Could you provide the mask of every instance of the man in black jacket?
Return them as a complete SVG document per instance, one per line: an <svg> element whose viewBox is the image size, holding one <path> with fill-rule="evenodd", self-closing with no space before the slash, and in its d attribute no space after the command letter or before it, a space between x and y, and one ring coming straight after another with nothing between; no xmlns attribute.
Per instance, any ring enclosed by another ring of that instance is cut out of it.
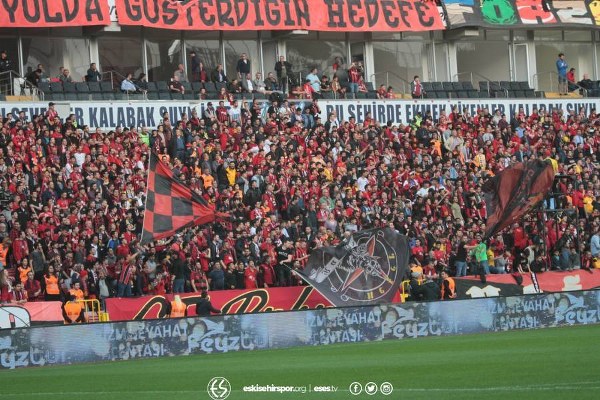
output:
<svg viewBox="0 0 600 400"><path fill-rule="evenodd" d="M203 317L210 316L212 311L212 313L221 314L221 310L215 308L208 297L208 293L206 291L202 291L200 300L196 304L196 312L197 316Z"/></svg>
<svg viewBox="0 0 600 400"><path fill-rule="evenodd" d="M292 64L286 61L285 60L284 56L280 56L279 60L275 65L275 69L281 90L285 93L287 93L288 83L288 78L291 74L292 70Z"/></svg>

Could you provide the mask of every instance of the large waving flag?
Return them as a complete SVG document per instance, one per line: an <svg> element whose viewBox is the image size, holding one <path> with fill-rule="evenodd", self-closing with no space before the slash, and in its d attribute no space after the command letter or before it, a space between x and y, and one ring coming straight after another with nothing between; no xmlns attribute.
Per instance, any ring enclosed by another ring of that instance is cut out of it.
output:
<svg viewBox="0 0 600 400"><path fill-rule="evenodd" d="M392 302L407 271L410 254L407 238L390 228L365 230L354 234L347 241L335 247L326 247L315 250L311 254L306 268L299 272L303 279L309 283L335 306L364 305L386 303Z"/></svg>
<svg viewBox="0 0 600 400"><path fill-rule="evenodd" d="M487 238L491 237L516 221L542 201L551 188L554 180L555 172L550 162L537 160L533 160L526 163L519 163L506 169L487 181L483 186L483 190L488 214L485 236Z"/></svg>
<svg viewBox="0 0 600 400"><path fill-rule="evenodd" d="M201 197L174 177L169 167L160 161L156 155L152 152L149 165L146 206L144 213L144 221L141 242L143 244L170 236L180 230L197 225L213 222L218 216L213 205L209 204Z"/></svg>

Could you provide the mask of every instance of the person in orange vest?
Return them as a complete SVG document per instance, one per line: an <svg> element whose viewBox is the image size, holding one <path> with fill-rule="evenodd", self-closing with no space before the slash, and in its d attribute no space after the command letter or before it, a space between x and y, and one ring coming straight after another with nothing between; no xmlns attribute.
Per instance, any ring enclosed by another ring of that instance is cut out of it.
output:
<svg viewBox="0 0 600 400"><path fill-rule="evenodd" d="M75 296L69 295L69 300L64 303L62 307L62 311L65 324L69 324L85 322L83 303L75 301Z"/></svg>
<svg viewBox="0 0 600 400"><path fill-rule="evenodd" d="M450 277L448 271L444 270L441 273L442 282L441 287L441 299L443 300L452 299L456 298L455 283L454 279Z"/></svg>
<svg viewBox="0 0 600 400"><path fill-rule="evenodd" d="M18 268L19 274L19 282L24 283L27 279L28 273L33 270L28 258L25 258L21 260L21 266L20 264Z"/></svg>
<svg viewBox="0 0 600 400"><path fill-rule="evenodd" d="M84 300L84 294L83 290L81 290L80 286L80 282L75 282L73 285L72 289L69 290L70 295L74 296L75 298L75 300Z"/></svg>
<svg viewBox="0 0 600 400"><path fill-rule="evenodd" d="M0 245L0 262L2 267L7 268L7 253L11 246L11 242L10 237L6 236Z"/></svg>
<svg viewBox="0 0 600 400"><path fill-rule="evenodd" d="M187 304L183 303L179 295L175 295L174 299L170 304L170 318L181 318L187 316Z"/></svg>
<svg viewBox="0 0 600 400"><path fill-rule="evenodd" d="M60 301L61 299L60 291L59 286L58 277L55 272L54 266L50 265L47 270L47 272L44 276L45 286L45 301Z"/></svg>

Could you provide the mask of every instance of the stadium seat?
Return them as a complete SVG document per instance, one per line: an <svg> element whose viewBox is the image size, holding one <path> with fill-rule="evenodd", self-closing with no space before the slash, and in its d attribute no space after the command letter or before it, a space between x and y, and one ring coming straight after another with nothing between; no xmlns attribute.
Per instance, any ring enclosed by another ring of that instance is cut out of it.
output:
<svg viewBox="0 0 600 400"><path fill-rule="evenodd" d="M150 100L159 100L159 96L158 92L147 92L147 99Z"/></svg>
<svg viewBox="0 0 600 400"><path fill-rule="evenodd" d="M75 84L76 90L79 93L89 93L90 91L87 82L78 82Z"/></svg>
<svg viewBox="0 0 600 400"><path fill-rule="evenodd" d="M452 82L452 86L454 91L460 91L464 90L464 88L462 82Z"/></svg>
<svg viewBox="0 0 600 400"><path fill-rule="evenodd" d="M330 91L325 91L321 93L323 99L334 99L334 93Z"/></svg>
<svg viewBox="0 0 600 400"><path fill-rule="evenodd" d="M365 82L365 85L366 87L369 92L374 91L375 91L375 89L373 83L374 82Z"/></svg>
<svg viewBox="0 0 600 400"><path fill-rule="evenodd" d="M77 93L77 99L80 101L90 101L91 99L91 94L89 93L85 93L79 92L81 93Z"/></svg>
<svg viewBox="0 0 600 400"><path fill-rule="evenodd" d="M486 91L479 91L478 94L479 94L479 98L484 99L490 98L491 96L489 95L491 94Z"/></svg>
<svg viewBox="0 0 600 400"><path fill-rule="evenodd" d="M475 99L479 98L479 92L478 92L474 90L470 90L468 91L467 91L469 99L470 98ZM486 94L487 96L487 93Z"/></svg>
<svg viewBox="0 0 600 400"><path fill-rule="evenodd" d="M64 94L66 102L67 101L79 101L77 93L72 92L68 92Z"/></svg>
<svg viewBox="0 0 600 400"><path fill-rule="evenodd" d="M45 93L49 93L51 91L50 86L51 85L47 82L39 82L38 84L38 88L41 92Z"/></svg>
<svg viewBox="0 0 600 400"><path fill-rule="evenodd" d="M48 96L47 95L46 100L57 101L65 101L65 97L64 93L57 93L53 92Z"/></svg>
<svg viewBox="0 0 600 400"><path fill-rule="evenodd" d="M196 96L194 92L190 91L191 92L185 92L184 96L183 94L183 99L186 100L192 100L196 99Z"/></svg>
<svg viewBox="0 0 600 400"><path fill-rule="evenodd" d="M159 100L172 100L171 95L169 92L158 92Z"/></svg>
<svg viewBox="0 0 600 400"><path fill-rule="evenodd" d="M64 88L63 87L62 82L51 82L49 86L50 86L51 91L54 93L62 93L64 92Z"/></svg>
<svg viewBox="0 0 600 400"><path fill-rule="evenodd" d="M64 82L63 84L63 88L65 93L76 93L77 91L77 89L75 83L69 82Z"/></svg>
<svg viewBox="0 0 600 400"><path fill-rule="evenodd" d="M463 90L468 90L466 91L474 90L473 84L469 81L464 81L466 82L462 82L461 81Z"/></svg>
<svg viewBox="0 0 600 400"><path fill-rule="evenodd" d="M171 99L179 101L179 100L183 100L183 94L179 93L171 93ZM160 94L162 94L161 92Z"/></svg>
<svg viewBox="0 0 600 400"><path fill-rule="evenodd" d="M436 91L437 98L441 99L445 99L449 98L448 93L449 92L443 91L438 91L437 93Z"/></svg>
<svg viewBox="0 0 600 400"><path fill-rule="evenodd" d="M207 91L207 99L211 99L214 100L218 99L218 93L215 91Z"/></svg>
<svg viewBox="0 0 600 400"><path fill-rule="evenodd" d="M158 92L158 90L157 86L155 82L148 82L147 85L147 92L149 93L153 92Z"/></svg>
<svg viewBox="0 0 600 400"><path fill-rule="evenodd" d="M445 90L444 89L443 86L441 82L432 82L432 91L440 92Z"/></svg>
<svg viewBox="0 0 600 400"><path fill-rule="evenodd" d="M370 99L377 99L377 95L376 92L372 91L374 92L368 92L367 94L367 98Z"/></svg>
<svg viewBox="0 0 600 400"><path fill-rule="evenodd" d="M218 91L216 86L214 82L205 82L203 85L207 92L216 92Z"/></svg>
<svg viewBox="0 0 600 400"><path fill-rule="evenodd" d="M253 98L257 100L262 100L266 99L266 95L263 93L258 93L258 92L253 94Z"/></svg>
<svg viewBox="0 0 600 400"><path fill-rule="evenodd" d="M192 91L195 93L199 93L203 87L203 83L201 82L191 82Z"/></svg>
<svg viewBox="0 0 600 400"><path fill-rule="evenodd" d="M109 93L114 92L114 90L111 82L100 82L101 92L105 93Z"/></svg>
<svg viewBox="0 0 600 400"><path fill-rule="evenodd" d="M100 86L100 82L88 82L87 85L89 89L89 92L94 93L101 93L102 91Z"/></svg>
<svg viewBox="0 0 600 400"><path fill-rule="evenodd" d="M469 95L467 91L464 91L460 90L462 91L457 91L455 92L457 97L462 99L469 98Z"/></svg>
<svg viewBox="0 0 600 400"><path fill-rule="evenodd" d="M532 89L528 89L523 91L526 98L535 98L535 91Z"/></svg>
<svg viewBox="0 0 600 400"><path fill-rule="evenodd" d="M97 94L92 94L92 99L95 100L108 100L110 101L115 99L114 94L115 93L99 93Z"/></svg>
<svg viewBox="0 0 600 400"><path fill-rule="evenodd" d="M422 82L423 89L426 93L431 92L433 91L433 87L431 83L432 82Z"/></svg>
<svg viewBox="0 0 600 400"><path fill-rule="evenodd" d="M220 82L218 83L213 83L214 87L215 85L215 91L219 93L222 88L226 88L227 90L227 83L225 82ZM206 84L209 82L205 83L205 87L207 91L213 91L208 88L206 88Z"/></svg>
<svg viewBox="0 0 600 400"><path fill-rule="evenodd" d="M6 96L4 94L0 94L0 101L6 101Z"/></svg>
<svg viewBox="0 0 600 400"><path fill-rule="evenodd" d="M425 98L430 99L436 99L437 97L437 92L433 91L428 91L430 92L426 92L425 97Z"/></svg>
<svg viewBox="0 0 600 400"><path fill-rule="evenodd" d="M442 86L444 91L453 91L454 89L453 82L442 82Z"/></svg>
<svg viewBox="0 0 600 400"><path fill-rule="evenodd" d="M519 84L519 89L522 90L529 90L531 89L528 82L518 82Z"/></svg>
<svg viewBox="0 0 600 400"><path fill-rule="evenodd" d="M357 94L356 92L356 98L359 99L366 99L367 97L367 93L362 92L358 92Z"/></svg>
<svg viewBox="0 0 600 400"><path fill-rule="evenodd" d="M162 93L166 92L167 94L170 91L168 85L166 81L157 81L156 84L157 90Z"/></svg>
<svg viewBox="0 0 600 400"><path fill-rule="evenodd" d="M182 85L186 93L187 92L193 92L192 86L190 82L181 82Z"/></svg>

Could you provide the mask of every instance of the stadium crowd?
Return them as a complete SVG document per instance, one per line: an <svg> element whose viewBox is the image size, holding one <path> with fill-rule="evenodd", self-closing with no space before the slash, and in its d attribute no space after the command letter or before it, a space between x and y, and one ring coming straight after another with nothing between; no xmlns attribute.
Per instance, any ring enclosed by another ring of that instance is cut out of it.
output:
<svg viewBox="0 0 600 400"><path fill-rule="evenodd" d="M475 115L456 108L433 119L431 114L418 114L410 124L381 124L367 114L363 122L340 120L334 112L322 119L318 101L293 103L274 95L265 107L258 101L226 104L223 98L215 108L210 102L201 116L195 111L175 121L166 113L158 126L145 129L121 127L107 132L88 126L78 126L75 117L60 118L52 102L45 114L26 118L25 113L1 115L0 141L0 299L1 303L78 298L100 298L295 285L304 284L294 270L303 269L312 248L339 244L355 231L376 227L391 227L410 237L412 276L431 281L439 276L516 272L529 268L537 272L595 267L600 250L600 184L596 154L600 143L600 120L595 112L534 109L528 116L521 108L511 120L497 110L479 109ZM149 151L159 154L180 180L232 218L192 229L143 247L139 243L145 198ZM502 234L482 242L486 213L481 187L486 179L516 162L534 159L550 160L558 174L547 208L573 211L553 214L534 213Z"/></svg>

